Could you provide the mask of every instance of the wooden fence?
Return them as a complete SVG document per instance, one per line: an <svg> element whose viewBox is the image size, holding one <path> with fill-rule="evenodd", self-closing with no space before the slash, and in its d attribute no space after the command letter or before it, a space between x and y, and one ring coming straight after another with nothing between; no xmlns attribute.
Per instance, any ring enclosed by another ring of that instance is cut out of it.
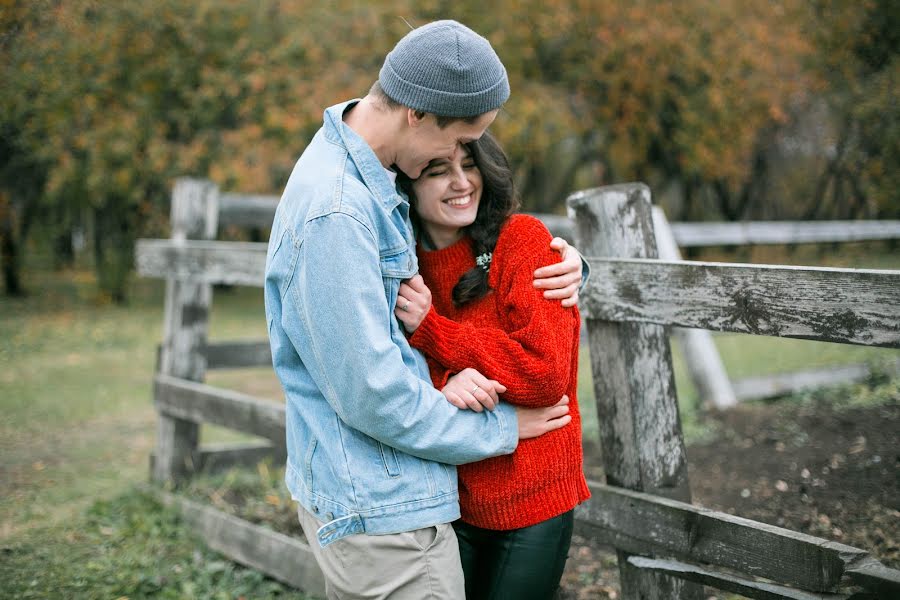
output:
<svg viewBox="0 0 900 600"><path fill-rule="evenodd" d="M590 482L593 497L575 511L581 529L617 549L623 598L701 598L701 583L753 598L900 598L900 572L885 567L863 550L692 505L677 405L667 327L677 326L900 348L900 272L665 261L657 260L649 189L637 183L585 191L569 197L568 206L576 224L579 248L588 256L594 274L583 292L581 306L587 322L606 483ZM159 434L151 472L156 481L182 480L203 467L253 463L265 456L284 457L284 406L202 383L207 369L270 365L268 342L210 343L206 338L212 283L262 286L266 244L212 242L219 224L263 224L247 206L269 204L267 196L252 201L219 194L213 183L180 179L173 193L172 240L140 240L136 253L139 274L167 279L164 337L153 392L159 416ZM210 507L161 491L165 501L177 506L214 549L314 595L323 594L323 581L306 543L249 523ZM212 423L265 438L268 443L225 447L197 447L199 423Z"/></svg>
<svg viewBox="0 0 900 600"><path fill-rule="evenodd" d="M681 260L679 248L721 245L741 245L833 243L900 239L900 220L796 222L792 221L723 223L707 222L669 223L661 209L656 207L654 211L654 226L660 258L668 260ZM871 375L871 367L865 364L852 365L839 369L827 368L746 378L735 381L730 380L709 331L697 329L674 328L674 337L684 356L690 378L703 406L726 409L742 401L764 399L792 393L800 390L861 380ZM279 198L269 195L221 194L219 201L219 218L222 225L267 228L271 223ZM555 235L574 241L575 223L566 215L536 214ZM900 360L886 366L894 372L900 373Z"/></svg>

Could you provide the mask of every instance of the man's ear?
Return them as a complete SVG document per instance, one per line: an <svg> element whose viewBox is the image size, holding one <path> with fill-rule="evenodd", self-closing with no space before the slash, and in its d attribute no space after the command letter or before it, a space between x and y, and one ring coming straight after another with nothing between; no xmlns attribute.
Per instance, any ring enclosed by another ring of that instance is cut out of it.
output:
<svg viewBox="0 0 900 600"><path fill-rule="evenodd" d="M417 110L408 107L407 111L407 115L408 125L411 127L419 127L425 120L427 116L427 113Z"/></svg>

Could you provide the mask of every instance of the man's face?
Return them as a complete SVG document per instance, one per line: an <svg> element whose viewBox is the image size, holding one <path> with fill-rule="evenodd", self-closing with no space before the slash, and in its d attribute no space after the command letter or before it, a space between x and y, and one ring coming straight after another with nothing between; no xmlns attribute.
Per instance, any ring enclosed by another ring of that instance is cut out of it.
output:
<svg viewBox="0 0 900 600"><path fill-rule="evenodd" d="M473 123L468 123L462 120L456 121L442 129L438 125L434 115L427 115L416 127L412 127L407 142L396 158L396 166L412 179L418 178L426 166L434 159L450 159L459 145L479 139L496 117L498 109L482 115Z"/></svg>

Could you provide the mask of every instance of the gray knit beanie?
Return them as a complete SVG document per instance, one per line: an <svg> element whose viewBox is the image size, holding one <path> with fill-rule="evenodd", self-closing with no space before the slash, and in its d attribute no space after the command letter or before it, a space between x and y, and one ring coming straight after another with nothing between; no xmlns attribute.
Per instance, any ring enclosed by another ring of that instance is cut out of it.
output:
<svg viewBox="0 0 900 600"><path fill-rule="evenodd" d="M440 20L415 29L402 38L387 56L380 72L379 81L382 88L389 97L407 107L441 116L452 117L471 117L483 114L498 108L509 98L510 90L505 68L488 41L464 25L452 20Z"/></svg>

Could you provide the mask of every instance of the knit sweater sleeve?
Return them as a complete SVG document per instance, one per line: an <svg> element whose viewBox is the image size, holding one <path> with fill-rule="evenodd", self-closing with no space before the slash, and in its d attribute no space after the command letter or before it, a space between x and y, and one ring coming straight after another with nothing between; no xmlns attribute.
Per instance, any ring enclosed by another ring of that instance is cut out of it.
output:
<svg viewBox="0 0 900 600"><path fill-rule="evenodd" d="M539 267L560 261L559 255L549 247L551 236L542 223L533 217L517 215L504 227L497 244L491 269L490 283L498 297L497 304L504 327L482 327L467 323L459 323L440 315L433 307L410 338L410 343L453 373L470 366L507 387L504 399L518 405L535 407L554 405L569 388L571 367L579 333L579 316L576 308L563 308L559 302L546 300L541 291L533 287L533 271Z"/></svg>

